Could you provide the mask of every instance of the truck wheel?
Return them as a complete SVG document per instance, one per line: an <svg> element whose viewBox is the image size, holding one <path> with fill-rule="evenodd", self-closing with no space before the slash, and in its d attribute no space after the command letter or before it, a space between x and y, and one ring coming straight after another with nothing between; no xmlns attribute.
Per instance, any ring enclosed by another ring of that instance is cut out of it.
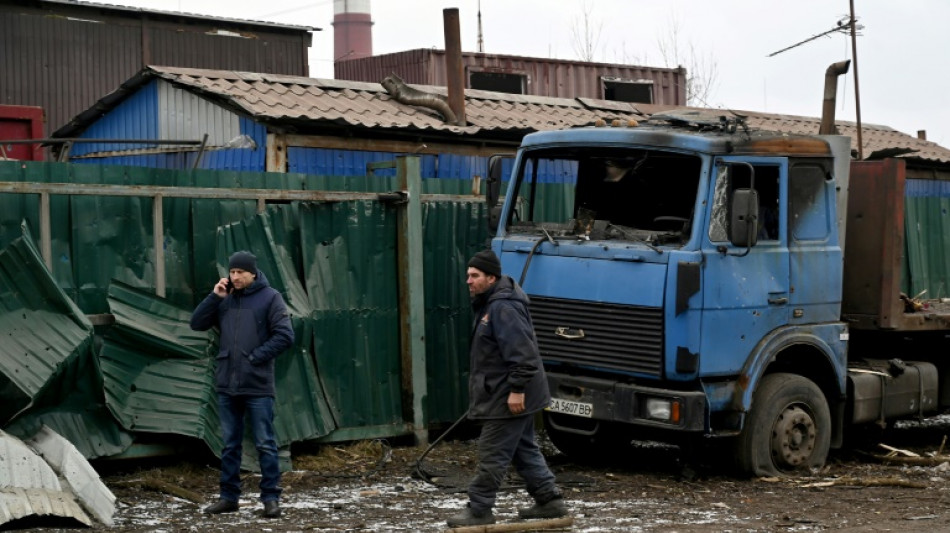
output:
<svg viewBox="0 0 950 533"><path fill-rule="evenodd" d="M818 387L811 381L801 376L785 373L777 373L764 376L753 397L751 411L746 420L735 449L737 465L742 472L755 476L771 476L788 475L824 465L830 446L831 426L830 412L826 399Z"/></svg>

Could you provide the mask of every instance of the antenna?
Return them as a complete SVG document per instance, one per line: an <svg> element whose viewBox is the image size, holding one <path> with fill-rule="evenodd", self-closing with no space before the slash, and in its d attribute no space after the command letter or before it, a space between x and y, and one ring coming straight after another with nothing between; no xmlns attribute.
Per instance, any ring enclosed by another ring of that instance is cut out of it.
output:
<svg viewBox="0 0 950 533"><path fill-rule="evenodd" d="M858 18L855 15L854 0L849 0L850 14L839 19L834 28L813 36L783 49L768 55L767 57L773 57L779 54L824 36L830 35L832 33L838 32L850 35L852 44L852 55L854 70L855 104L857 132L857 141L858 159L863 159L863 146L860 96L857 56L857 44L856 37L862 34L858 33L865 27L857 23Z"/></svg>
<svg viewBox="0 0 950 533"><path fill-rule="evenodd" d="M857 19L849 16L845 16L838 20L835 27L831 29L808 38L804 40L782 49L767 55L767 57L772 57L817 39L837 32L846 34L861 35L859 32L864 29L864 25L856 24Z"/></svg>
<svg viewBox="0 0 950 533"><path fill-rule="evenodd" d="M484 53L484 45L482 29L482 20L481 15L480 0L478 2L477 22L478 24L477 51L480 53Z"/></svg>

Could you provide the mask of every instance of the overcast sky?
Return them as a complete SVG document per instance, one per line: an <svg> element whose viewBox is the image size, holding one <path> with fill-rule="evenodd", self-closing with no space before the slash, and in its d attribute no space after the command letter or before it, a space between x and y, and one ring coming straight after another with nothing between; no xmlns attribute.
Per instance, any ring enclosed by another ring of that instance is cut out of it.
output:
<svg viewBox="0 0 950 533"><path fill-rule="evenodd" d="M835 32L771 57L767 55L834 28L849 15L849 0L662 0L480 0L485 53L578 59L575 34L587 5L597 36L594 61L671 67L658 44L677 32L683 66L704 65L717 72L705 103L712 107L818 117L821 112L825 68L832 63L852 58L850 36ZM910 135L926 129L928 139L950 148L950 104L950 69L945 58L950 48L950 0L853 0L859 24L864 26L856 42L862 122L889 126ZM314 34L310 58L311 77L333 77L333 0L271 0L267 2L244 0L204 0L200 3L177 0L114 0L107 3L243 19L262 20L323 28ZM459 8L463 51L477 51L477 0L371 0L374 53L381 54L419 48L444 48L442 9L449 7ZM855 120L854 63L849 74L839 80L837 119Z"/></svg>

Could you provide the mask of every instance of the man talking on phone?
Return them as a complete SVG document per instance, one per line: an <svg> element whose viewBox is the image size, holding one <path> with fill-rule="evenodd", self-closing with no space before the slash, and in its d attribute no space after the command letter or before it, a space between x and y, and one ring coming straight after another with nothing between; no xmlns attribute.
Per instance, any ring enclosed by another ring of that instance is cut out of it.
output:
<svg viewBox="0 0 950 533"><path fill-rule="evenodd" d="M212 291L194 310L190 323L192 330L204 331L216 326L220 330L219 349L216 359L215 377L218 407L224 445L221 455L220 495L218 501L204 509L204 513L217 514L238 511L241 492L240 473L245 419L250 424L261 470L260 493L265 518L279 518L280 472L274 426L275 380L274 373L275 358L293 345L294 335L286 306L279 292L271 287L263 273L258 270L256 257L248 251L239 251L230 256L228 277L219 279Z"/></svg>

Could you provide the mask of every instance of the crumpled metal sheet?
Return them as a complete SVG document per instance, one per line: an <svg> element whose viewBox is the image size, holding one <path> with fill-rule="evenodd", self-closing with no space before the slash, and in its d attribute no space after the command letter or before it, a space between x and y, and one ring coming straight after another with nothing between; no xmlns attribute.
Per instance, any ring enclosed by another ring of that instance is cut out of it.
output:
<svg viewBox="0 0 950 533"><path fill-rule="evenodd" d="M116 498L101 480L97 473L73 445L67 440L45 425L27 443L40 454L76 496L84 508L94 515L98 521L108 526L112 526Z"/></svg>
<svg viewBox="0 0 950 533"><path fill-rule="evenodd" d="M21 440L0 430L0 481L0 526L4 526L15 520L33 516L43 517L48 516L72 518L87 526L91 526L92 522L76 501L71 493L64 491L57 475L50 466Z"/></svg>
<svg viewBox="0 0 950 533"><path fill-rule="evenodd" d="M205 352L208 341L205 333L192 331L189 326L190 311L175 307L158 297L113 280L108 293L108 304L117 321L105 334L99 360L107 406L125 430L186 435L206 440L212 450L219 451L221 447L213 389L212 362Z"/></svg>
<svg viewBox="0 0 950 533"><path fill-rule="evenodd" d="M0 355L0 387L4 401L0 403L0 423L7 422L23 409L32 404L40 394L45 394L49 400L65 394L70 385L71 375L84 358L90 357L93 340L93 327L81 310L67 297L50 275L28 231L23 227L23 234L0 252Z"/></svg>

